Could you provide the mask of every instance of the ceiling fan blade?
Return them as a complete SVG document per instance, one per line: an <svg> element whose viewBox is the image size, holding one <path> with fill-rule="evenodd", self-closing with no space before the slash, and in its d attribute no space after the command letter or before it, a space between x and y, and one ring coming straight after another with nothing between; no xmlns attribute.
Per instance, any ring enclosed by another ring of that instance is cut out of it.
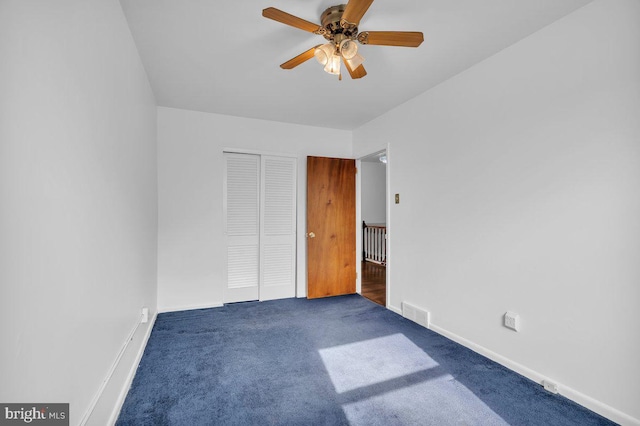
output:
<svg viewBox="0 0 640 426"><path fill-rule="evenodd" d="M424 40L423 32L412 32L390 31L366 31L360 33L358 36L358 41L363 44L392 46L411 47L418 47Z"/></svg>
<svg viewBox="0 0 640 426"><path fill-rule="evenodd" d="M362 64L355 69L352 69L347 61L343 58L343 62L349 73L352 79L358 79L363 77L367 75L367 73Z"/></svg>
<svg viewBox="0 0 640 426"><path fill-rule="evenodd" d="M293 27L313 33L320 34L326 30L319 25L305 20L275 8L271 7L263 9L262 16Z"/></svg>
<svg viewBox="0 0 640 426"><path fill-rule="evenodd" d="M314 57L315 49L321 45L318 45L306 51L284 63L279 66L283 69L292 69Z"/></svg>
<svg viewBox="0 0 640 426"><path fill-rule="evenodd" d="M341 27L353 26L357 26L362 18L369 8L373 1L374 0L349 0L341 18Z"/></svg>

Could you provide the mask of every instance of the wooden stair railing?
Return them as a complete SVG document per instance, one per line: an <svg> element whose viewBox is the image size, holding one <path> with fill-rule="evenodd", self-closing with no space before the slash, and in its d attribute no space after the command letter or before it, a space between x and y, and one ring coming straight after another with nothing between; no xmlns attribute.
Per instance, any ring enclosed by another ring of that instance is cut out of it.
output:
<svg viewBox="0 0 640 426"><path fill-rule="evenodd" d="M362 235L363 259L366 261L372 262L383 265L386 265L386 244L387 234L386 225L376 224L367 225L364 220L362 223L363 230Z"/></svg>

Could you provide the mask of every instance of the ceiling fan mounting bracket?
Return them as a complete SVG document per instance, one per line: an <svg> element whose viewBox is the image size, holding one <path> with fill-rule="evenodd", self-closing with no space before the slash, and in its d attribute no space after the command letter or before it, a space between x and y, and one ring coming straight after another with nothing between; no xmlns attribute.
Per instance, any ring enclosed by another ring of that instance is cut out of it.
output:
<svg viewBox="0 0 640 426"><path fill-rule="evenodd" d="M346 3L340 5L332 6L326 9L321 15L321 26L327 31L323 35L328 41L335 41L336 36L339 34L343 35L342 39L347 38L354 40L356 39L358 32L357 25L348 22L342 19L342 16L346 7Z"/></svg>

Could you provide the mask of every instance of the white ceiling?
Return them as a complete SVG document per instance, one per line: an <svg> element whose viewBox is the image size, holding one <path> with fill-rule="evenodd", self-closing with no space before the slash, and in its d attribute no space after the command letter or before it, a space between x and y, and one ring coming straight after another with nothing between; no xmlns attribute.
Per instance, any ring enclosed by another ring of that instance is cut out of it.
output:
<svg viewBox="0 0 640 426"><path fill-rule="evenodd" d="M322 11L339 2L332 0L120 0L159 105L178 108L291 123L352 130L442 82L586 4L592 0L376 0L359 24L360 31L373 30L423 31L426 41L418 48L362 46L359 51L365 58L366 77L352 81L346 72L342 81L324 72L314 58L292 70L282 70L278 65L322 42L325 38L261 17L262 9L272 6L317 24Z"/></svg>

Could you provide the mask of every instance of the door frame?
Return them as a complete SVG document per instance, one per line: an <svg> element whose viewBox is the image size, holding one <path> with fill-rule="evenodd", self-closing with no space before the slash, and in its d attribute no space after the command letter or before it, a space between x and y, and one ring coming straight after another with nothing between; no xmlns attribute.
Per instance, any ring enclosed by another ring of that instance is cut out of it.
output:
<svg viewBox="0 0 640 426"><path fill-rule="evenodd" d="M391 247L392 243L391 230L392 217L391 212L392 199L391 195L390 174L391 164L390 143L385 147L368 152L356 158L356 165L358 172L356 175L356 232L357 239L356 243L357 261L360 266L362 262L362 196L362 172L361 159L383 152L386 152L387 159L386 168L385 190L387 239L386 246L386 268L385 272L386 300L386 305L387 309L392 309L390 304L391 296L391 278L392 252ZM356 281L356 292L361 295L362 293L362 276L360 267Z"/></svg>

